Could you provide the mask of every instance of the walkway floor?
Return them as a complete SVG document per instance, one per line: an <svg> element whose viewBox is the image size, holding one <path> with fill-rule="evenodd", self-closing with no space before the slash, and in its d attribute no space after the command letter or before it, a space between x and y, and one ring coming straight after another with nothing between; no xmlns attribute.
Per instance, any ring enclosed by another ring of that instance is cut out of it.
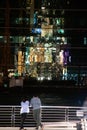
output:
<svg viewBox="0 0 87 130"><path fill-rule="evenodd" d="M51 127L47 127L42 130L78 130L75 128L63 128ZM0 130L19 130L19 127L0 127ZM35 127L28 127L25 129L30 130L35 130ZM41 130L40 128L39 130Z"/></svg>
<svg viewBox="0 0 87 130"><path fill-rule="evenodd" d="M52 123L48 122L50 123L45 123L43 124L44 126L43 130L77 130L76 126L76 122L52 122L54 123L50 122ZM19 130L19 127L0 127L0 130ZM24 127L28 130L35 130L35 127ZM39 130L42 130L40 127Z"/></svg>

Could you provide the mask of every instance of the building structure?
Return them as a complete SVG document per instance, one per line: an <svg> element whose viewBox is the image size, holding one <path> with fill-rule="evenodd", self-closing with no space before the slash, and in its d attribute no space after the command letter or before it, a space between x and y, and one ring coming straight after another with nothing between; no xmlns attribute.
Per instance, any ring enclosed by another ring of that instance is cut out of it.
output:
<svg viewBox="0 0 87 130"><path fill-rule="evenodd" d="M87 27L86 20L85 16L87 12L86 8L84 10L85 4L83 4L83 9L82 6L82 2L77 8L76 2L67 0L58 0L60 1L54 0L41 0L19 0L15 1L9 0L4 0L6 1L1 0L0 9L0 60L0 73L5 76L5 75L10 77L14 75L15 76L26 76L37 79L38 80L51 80L55 79L60 80L74 80L78 81L82 76L82 78L87 76L87 63L85 59L86 58L87 58L86 52L87 48L87 40L86 36L87 32L86 25ZM81 55L79 55L79 50L81 53Z"/></svg>

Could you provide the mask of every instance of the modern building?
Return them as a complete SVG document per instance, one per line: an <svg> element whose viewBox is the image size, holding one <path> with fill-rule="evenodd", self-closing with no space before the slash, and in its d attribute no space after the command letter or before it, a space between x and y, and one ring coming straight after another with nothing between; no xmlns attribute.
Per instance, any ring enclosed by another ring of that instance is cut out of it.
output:
<svg viewBox="0 0 87 130"><path fill-rule="evenodd" d="M1 76L9 76L7 77L16 76L27 76L30 78L34 78L38 80L51 80L55 79L60 80L74 80L78 82L78 80L87 76L87 63L86 59L87 57L86 53L87 49L87 21L86 17L87 11L85 7L85 4L82 3L77 6L76 1L72 0L50 0L19 0L15 1L9 0L4 0L6 1L1 0L0 5L0 72Z"/></svg>

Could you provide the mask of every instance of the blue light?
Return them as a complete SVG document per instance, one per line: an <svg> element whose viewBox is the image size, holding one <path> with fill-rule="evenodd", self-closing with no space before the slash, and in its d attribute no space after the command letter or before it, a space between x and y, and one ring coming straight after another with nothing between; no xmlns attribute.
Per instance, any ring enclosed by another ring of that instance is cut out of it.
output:
<svg viewBox="0 0 87 130"><path fill-rule="evenodd" d="M41 33L41 28L34 28L36 29L32 29L32 33L42 34Z"/></svg>

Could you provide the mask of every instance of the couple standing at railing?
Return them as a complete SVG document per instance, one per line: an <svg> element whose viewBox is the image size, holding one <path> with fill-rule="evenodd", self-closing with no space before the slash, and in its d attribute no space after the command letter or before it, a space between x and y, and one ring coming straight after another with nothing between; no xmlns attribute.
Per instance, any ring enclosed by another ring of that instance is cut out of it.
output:
<svg viewBox="0 0 87 130"><path fill-rule="evenodd" d="M24 124L25 120L27 117L27 115L30 111L30 105L33 111L33 117L36 123L36 130L40 129L39 128L39 125L42 129L43 130L43 126L41 122L41 102L40 98L36 95L34 95L31 99L29 103L29 100L25 97L23 98L21 102L21 111L20 109L21 118L20 129L18 130L27 130L25 129L24 128Z"/></svg>

